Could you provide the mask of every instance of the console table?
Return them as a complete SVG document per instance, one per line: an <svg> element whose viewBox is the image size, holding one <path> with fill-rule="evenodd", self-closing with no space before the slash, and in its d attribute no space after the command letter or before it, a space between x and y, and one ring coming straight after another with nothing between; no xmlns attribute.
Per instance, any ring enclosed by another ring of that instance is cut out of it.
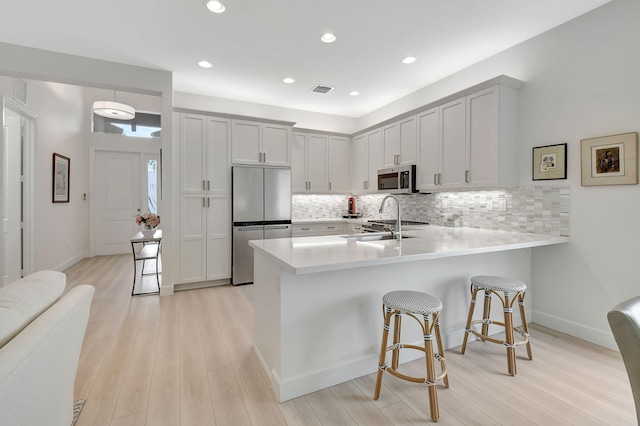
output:
<svg viewBox="0 0 640 426"><path fill-rule="evenodd" d="M157 230L151 234L146 234L140 231L131 238L131 244L134 262L134 271L131 296L151 294L159 294L160 289L159 274L159 261L161 250L162 230ZM135 293L135 287L137 272L137 263L140 259L142 262L142 266L140 276L142 285L142 276L153 274L153 272L145 274L144 270L146 260L155 260L155 272L157 284L157 291L149 292L141 292Z"/></svg>

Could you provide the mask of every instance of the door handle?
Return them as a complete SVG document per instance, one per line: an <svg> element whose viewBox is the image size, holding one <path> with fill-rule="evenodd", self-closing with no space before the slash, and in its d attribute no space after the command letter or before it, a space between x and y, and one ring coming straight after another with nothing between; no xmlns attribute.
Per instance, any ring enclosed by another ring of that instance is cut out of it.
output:
<svg viewBox="0 0 640 426"><path fill-rule="evenodd" d="M206 202L204 196L202 199L202 207L205 208L206 206Z"/></svg>
<svg viewBox="0 0 640 426"><path fill-rule="evenodd" d="M208 209L210 206L210 202L211 198L207 198L207 205Z"/></svg>
<svg viewBox="0 0 640 426"><path fill-rule="evenodd" d="M438 185L441 185L441 173L438 173Z"/></svg>
<svg viewBox="0 0 640 426"><path fill-rule="evenodd" d="M210 188L210 182L211 181L207 180L207 189L209 192Z"/></svg>
<svg viewBox="0 0 640 426"><path fill-rule="evenodd" d="M205 184L205 180L202 180L202 190L204 191L206 189Z"/></svg>
<svg viewBox="0 0 640 426"><path fill-rule="evenodd" d="M465 183L469 183L469 170L466 170L465 173Z"/></svg>
<svg viewBox="0 0 640 426"><path fill-rule="evenodd" d="M433 181L434 185L437 185L437 178L438 174L434 174L434 179Z"/></svg>

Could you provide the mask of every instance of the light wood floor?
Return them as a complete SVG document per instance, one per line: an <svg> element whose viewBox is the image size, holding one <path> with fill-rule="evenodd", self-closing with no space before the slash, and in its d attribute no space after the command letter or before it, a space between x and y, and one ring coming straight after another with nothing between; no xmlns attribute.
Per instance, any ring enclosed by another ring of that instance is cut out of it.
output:
<svg viewBox="0 0 640 426"><path fill-rule="evenodd" d="M280 404L275 400L251 347L252 335L252 286L226 286L179 292L169 297L130 295L133 270L130 255L88 258L67 270L68 287L80 284L93 284L96 290L78 369L75 396L88 396L77 426L192 425L414 425L430 423L426 387L385 375L380 399L373 402L374 374ZM522 346L518 348L517 377L507 376L504 349L494 344L472 342L463 356L457 347L446 352L451 388L439 387L440 425L636 425L632 394L619 353L532 324L533 361L527 360ZM418 375L424 370L423 362L406 363L406 373Z"/></svg>

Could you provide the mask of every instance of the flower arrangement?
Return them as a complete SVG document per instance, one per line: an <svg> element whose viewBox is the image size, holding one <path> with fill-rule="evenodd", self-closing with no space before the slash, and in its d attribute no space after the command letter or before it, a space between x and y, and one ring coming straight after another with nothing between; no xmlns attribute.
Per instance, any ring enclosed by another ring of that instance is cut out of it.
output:
<svg viewBox="0 0 640 426"><path fill-rule="evenodd" d="M137 225L144 225L145 229L150 229L154 228L160 224L160 217L153 213L145 212L147 213L137 215L135 221Z"/></svg>

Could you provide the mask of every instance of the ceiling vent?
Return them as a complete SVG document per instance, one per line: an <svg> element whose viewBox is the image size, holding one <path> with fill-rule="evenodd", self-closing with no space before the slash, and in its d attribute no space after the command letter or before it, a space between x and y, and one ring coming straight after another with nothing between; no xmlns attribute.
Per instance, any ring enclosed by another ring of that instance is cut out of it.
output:
<svg viewBox="0 0 640 426"><path fill-rule="evenodd" d="M318 85L320 84L316 85L310 90L313 92L325 94L329 92L334 89L334 87L323 85Z"/></svg>

